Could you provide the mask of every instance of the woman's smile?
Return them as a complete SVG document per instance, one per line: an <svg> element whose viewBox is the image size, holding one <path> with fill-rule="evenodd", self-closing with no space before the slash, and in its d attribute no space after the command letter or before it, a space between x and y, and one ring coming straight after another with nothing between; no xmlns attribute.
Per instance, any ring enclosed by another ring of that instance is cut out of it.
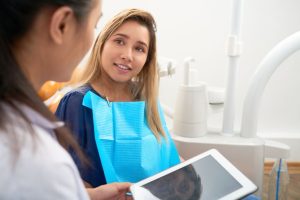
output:
<svg viewBox="0 0 300 200"><path fill-rule="evenodd" d="M126 66L128 65L114 63L114 67L115 65L119 71L120 70L123 72L127 72L133 69L130 68L132 67Z"/></svg>

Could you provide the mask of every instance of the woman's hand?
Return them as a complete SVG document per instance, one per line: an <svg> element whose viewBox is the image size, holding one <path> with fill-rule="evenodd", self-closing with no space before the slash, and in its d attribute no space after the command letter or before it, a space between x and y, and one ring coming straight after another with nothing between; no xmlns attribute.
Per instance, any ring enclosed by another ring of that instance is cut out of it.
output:
<svg viewBox="0 0 300 200"><path fill-rule="evenodd" d="M131 199L126 196L126 194L129 190L131 183L110 183L112 184L108 184L100 186L96 188L86 188L91 200L124 200Z"/></svg>

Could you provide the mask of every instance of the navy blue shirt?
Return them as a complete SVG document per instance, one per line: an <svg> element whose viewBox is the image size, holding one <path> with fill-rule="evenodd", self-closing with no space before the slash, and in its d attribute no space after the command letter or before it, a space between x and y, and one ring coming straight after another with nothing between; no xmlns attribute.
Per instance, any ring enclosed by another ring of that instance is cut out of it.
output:
<svg viewBox="0 0 300 200"><path fill-rule="evenodd" d="M93 90L90 85L85 85L71 91L64 96L60 102L55 114L58 118L66 123L66 126L70 128L80 146L89 160L91 165L89 166L83 166L80 162L78 157L71 150L70 153L73 159L79 170L81 176L84 181L90 184L95 187L106 184L106 181L100 158L98 152L94 136L94 127L92 114L92 110L82 105L83 98L86 93L91 90L96 94L98 93Z"/></svg>

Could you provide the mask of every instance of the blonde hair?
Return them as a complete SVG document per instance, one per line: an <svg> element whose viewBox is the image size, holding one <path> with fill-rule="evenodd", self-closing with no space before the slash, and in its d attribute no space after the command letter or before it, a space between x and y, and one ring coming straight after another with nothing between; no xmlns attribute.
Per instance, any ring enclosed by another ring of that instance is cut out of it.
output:
<svg viewBox="0 0 300 200"><path fill-rule="evenodd" d="M107 23L97 38L92 50L91 55L87 63L87 66L83 69L78 69L74 73L72 82L80 82L81 85L95 80L101 76L101 57L103 48L105 43L118 28L128 21L134 21L148 28L150 39L149 48L146 62L141 71L132 81L134 86L132 93L136 99L139 98L146 101L146 114L149 127L159 141L161 135L166 138L165 132L163 129L159 114L158 107L158 73L156 49L156 24L154 19L151 14L143 10L137 9L127 9L116 15L112 20Z"/></svg>

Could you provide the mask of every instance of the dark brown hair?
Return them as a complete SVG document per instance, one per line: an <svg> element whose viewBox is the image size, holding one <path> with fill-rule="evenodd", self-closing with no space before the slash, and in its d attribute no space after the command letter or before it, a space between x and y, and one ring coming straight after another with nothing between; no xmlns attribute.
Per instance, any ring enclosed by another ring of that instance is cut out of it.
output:
<svg viewBox="0 0 300 200"><path fill-rule="evenodd" d="M36 1L32 0L11 0L7 1L0 1L0 117L0 129L5 131L9 138L15 137L13 131L7 129L7 124L14 123L4 107L8 107L14 112L18 114L23 118L27 125L26 126L32 129L30 121L21 110L19 105L26 105L40 114L44 117L51 121L56 121L55 116L51 113L38 96L31 83L27 80L15 58L12 47L17 40L21 38L27 33L36 17L41 10L46 7L51 7L68 6L72 8L74 12L78 22L81 22L88 14L91 9L93 0L40 0ZM72 149L78 153L80 157L84 158L79 148L79 147L66 128L60 128L55 130L56 137L62 146L67 149ZM34 137L34 132L31 133Z"/></svg>

